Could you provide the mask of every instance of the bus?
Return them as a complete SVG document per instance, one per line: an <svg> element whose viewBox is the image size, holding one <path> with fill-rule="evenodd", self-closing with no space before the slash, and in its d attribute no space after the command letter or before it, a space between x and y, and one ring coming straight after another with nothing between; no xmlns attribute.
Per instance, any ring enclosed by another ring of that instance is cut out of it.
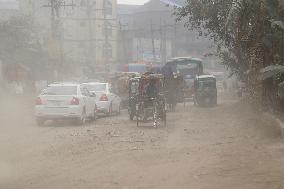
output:
<svg viewBox="0 0 284 189"><path fill-rule="evenodd" d="M169 60L166 64L166 66L170 66L172 71L178 75L185 77L185 76L187 77L191 76L193 77L204 74L203 73L203 63L202 59L189 57L177 57Z"/></svg>
<svg viewBox="0 0 284 189"><path fill-rule="evenodd" d="M192 99L194 91L194 81L196 77L196 76L203 75L204 73L203 66L203 62L202 60L198 58L186 57L177 57L171 59L167 62L163 68L163 73L165 77L165 78L169 78L174 74L177 76L182 78L183 83L180 84L180 86L177 86L177 91L178 97L177 97L179 102L183 101L187 101L188 99Z"/></svg>

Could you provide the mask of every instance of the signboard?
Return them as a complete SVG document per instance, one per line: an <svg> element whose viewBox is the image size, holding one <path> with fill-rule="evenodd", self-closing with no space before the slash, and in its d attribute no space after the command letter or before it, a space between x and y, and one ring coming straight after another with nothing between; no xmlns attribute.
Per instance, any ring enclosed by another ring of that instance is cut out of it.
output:
<svg viewBox="0 0 284 189"><path fill-rule="evenodd" d="M157 53L155 54L155 58L152 51L150 49L149 51L145 50L144 50L142 55L143 57L143 61L150 62L156 62L154 61L159 62L161 62L161 55L159 51L158 52L158 48L156 51Z"/></svg>

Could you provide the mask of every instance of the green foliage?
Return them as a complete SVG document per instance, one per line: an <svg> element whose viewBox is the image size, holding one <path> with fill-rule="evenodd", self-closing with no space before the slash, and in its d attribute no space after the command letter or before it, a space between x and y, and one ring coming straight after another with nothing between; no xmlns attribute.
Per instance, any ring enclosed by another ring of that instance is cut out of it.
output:
<svg viewBox="0 0 284 189"><path fill-rule="evenodd" d="M186 6L177 10L176 15L178 16L178 20L186 19L188 27L192 28L199 29L201 33L205 33L212 38L217 45L217 51L224 65L231 70L233 74L236 74L245 81L251 80L249 81L256 82L252 79L248 79L247 73L254 74L261 68L265 66L273 63L273 58L276 54L281 55L283 60L283 37L282 39L284 24L284 1L280 0L211 0L207 1L201 0L187 0Z"/></svg>
<svg viewBox="0 0 284 189"><path fill-rule="evenodd" d="M0 21L0 58L3 62L12 64L15 63L23 63L27 62L31 60L32 56L36 56L36 54L42 53L40 41L39 29L32 19L30 17L23 15L17 15L19 16L14 16L7 20Z"/></svg>

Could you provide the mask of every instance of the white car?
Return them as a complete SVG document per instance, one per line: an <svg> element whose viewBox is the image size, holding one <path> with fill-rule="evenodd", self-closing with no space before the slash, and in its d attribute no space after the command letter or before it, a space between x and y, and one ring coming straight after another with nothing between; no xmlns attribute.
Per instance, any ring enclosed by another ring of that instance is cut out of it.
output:
<svg viewBox="0 0 284 189"><path fill-rule="evenodd" d="M107 115L112 115L114 112L118 114L120 113L121 105L121 98L117 95L112 92L111 85L108 83L92 82L88 82L90 83L83 83L82 85L86 87L90 92L95 94L96 96L96 104L98 113L103 113Z"/></svg>
<svg viewBox="0 0 284 189"><path fill-rule="evenodd" d="M38 125L43 125L46 120L59 120L72 119L77 121L77 123L83 125L88 117L89 118L95 120L96 116L96 111L95 96L90 93L87 88L82 85L78 84L66 83L59 84L52 84L42 91L40 95L37 97L35 107L35 114L36 120Z"/></svg>

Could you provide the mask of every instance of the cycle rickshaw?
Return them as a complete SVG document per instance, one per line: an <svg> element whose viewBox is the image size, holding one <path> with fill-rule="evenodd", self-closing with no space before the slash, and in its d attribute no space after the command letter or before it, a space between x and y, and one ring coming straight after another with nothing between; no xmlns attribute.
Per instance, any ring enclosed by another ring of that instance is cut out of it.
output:
<svg viewBox="0 0 284 189"><path fill-rule="evenodd" d="M145 74L138 78L132 78L129 83L129 114L131 121L136 117L137 126L144 122L148 122L152 119L154 127L157 127L162 121L165 127L166 125L166 102L164 94L164 79L163 75L159 74Z"/></svg>

